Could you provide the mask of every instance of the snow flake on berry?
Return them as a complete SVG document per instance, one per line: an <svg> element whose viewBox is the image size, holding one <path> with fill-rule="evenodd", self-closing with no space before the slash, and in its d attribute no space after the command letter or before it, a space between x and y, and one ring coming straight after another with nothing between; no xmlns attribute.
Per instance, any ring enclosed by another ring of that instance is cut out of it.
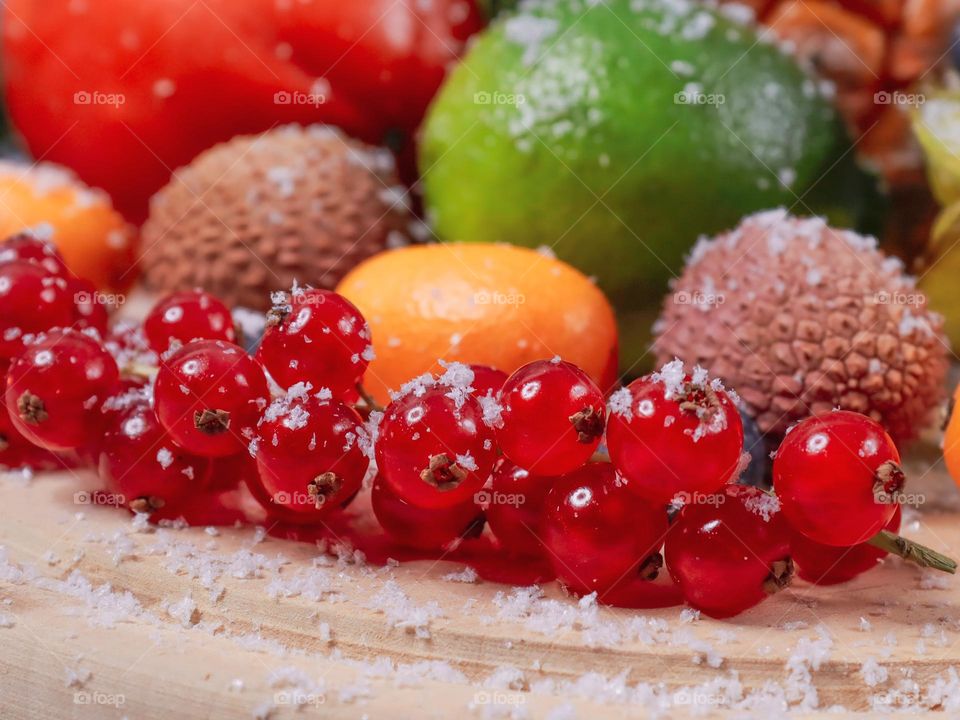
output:
<svg viewBox="0 0 960 720"><path fill-rule="evenodd" d="M628 388L622 387L610 395L608 402L608 406L610 413L629 421L633 419L632 404L632 394Z"/></svg>
<svg viewBox="0 0 960 720"><path fill-rule="evenodd" d="M781 507L780 502L777 496L773 494L764 493L760 493L749 497L744 501L745 508L754 514L762 518L765 522L769 522L771 518L779 512Z"/></svg>
<svg viewBox="0 0 960 720"><path fill-rule="evenodd" d="M157 461L163 469L166 469L173 463L174 459L172 452L166 447L161 447L158 451L156 457Z"/></svg>

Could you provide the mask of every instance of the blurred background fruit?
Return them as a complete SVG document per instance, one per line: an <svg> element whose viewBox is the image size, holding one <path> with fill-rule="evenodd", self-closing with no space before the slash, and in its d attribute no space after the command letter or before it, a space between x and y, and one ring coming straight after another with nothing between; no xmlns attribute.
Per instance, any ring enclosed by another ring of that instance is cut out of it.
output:
<svg viewBox="0 0 960 720"><path fill-rule="evenodd" d="M949 472L955 483L960 487L960 401L960 385L955 389L952 399L951 408L944 434L942 449L944 461Z"/></svg>
<svg viewBox="0 0 960 720"><path fill-rule="evenodd" d="M143 220L149 196L167 182L173 169L184 165L203 150L240 134L262 132L280 123L331 123L368 142L379 144L388 139L402 154L410 152L409 139L450 63L482 22L472 0L393 0L286 2L271 0L117 0L91 3L68 0L11 0L3 5L3 55L5 91L12 119L33 155L71 166L84 181L109 191L118 207L133 220Z"/></svg>
<svg viewBox="0 0 960 720"><path fill-rule="evenodd" d="M384 252L357 266L336 288L362 311L371 328L376 359L371 362L366 375L367 390L382 402L388 399L387 392L421 374L439 370L438 359L488 365L508 373L533 360L558 356L579 366L606 391L616 379L617 333L613 311L602 292L587 278L569 265L533 250L498 244L444 244L410 247Z"/></svg>
<svg viewBox="0 0 960 720"><path fill-rule="evenodd" d="M624 357L631 362L643 354L652 317L650 312L697 236L732 226L746 213L781 204L831 211L839 225L857 224L867 181L854 167L842 123L830 103L819 95L818 84L775 47L758 42L755 32L698 3L561 0L523 5L517 14L504 14L474 41L463 62L450 75L427 116L420 157L427 212L442 239L551 246L558 256L596 278L618 309Z"/></svg>
<svg viewBox="0 0 960 720"><path fill-rule="evenodd" d="M260 135L239 137L210 149L173 175L172 181L152 198L150 216L143 229L143 264L146 281L151 288L163 292L202 287L230 303L265 310L271 306L270 291L289 289L294 281L320 288L332 288L353 265L388 246L407 243L407 230L412 217L405 202L405 189L399 185L392 155L386 150L369 147L326 126L285 126Z"/></svg>
<svg viewBox="0 0 960 720"><path fill-rule="evenodd" d="M661 362L677 357L690 364L699 363L734 387L774 449L791 424L806 417L839 408L868 415L882 424L897 442L909 441L931 424L941 403L948 365L948 347L942 331L942 318L927 309L925 296L903 271L902 263L878 250L875 239L830 228L822 218L799 219L779 210L748 217L733 231L699 243L682 275L664 301L654 348Z"/></svg>
<svg viewBox="0 0 960 720"><path fill-rule="evenodd" d="M105 291L127 289L137 278L137 253L136 232L113 208L107 193L85 186L70 170L48 163L29 164L0 161L0 238L6 238L21 231L27 231L54 244L73 273Z"/></svg>
<svg viewBox="0 0 960 720"><path fill-rule="evenodd" d="M855 138L862 138L857 145L859 152L879 169L891 185L922 182L922 160L910 126L909 110L918 103L909 100L920 92L917 82L933 80L938 69L948 65L953 30L960 15L960 0L751 0L745 3L755 9L758 21L796 55L834 85L836 103ZM744 5L743 0L722 0L729 4Z"/></svg>
<svg viewBox="0 0 960 720"><path fill-rule="evenodd" d="M932 95L914 114L914 127L925 154L927 172L932 190L938 201L943 207L931 230L930 244L919 272L920 285L930 301L930 307L944 315L944 328L954 348L960 348L960 285L956 282L960 269L960 92L943 90Z"/></svg>

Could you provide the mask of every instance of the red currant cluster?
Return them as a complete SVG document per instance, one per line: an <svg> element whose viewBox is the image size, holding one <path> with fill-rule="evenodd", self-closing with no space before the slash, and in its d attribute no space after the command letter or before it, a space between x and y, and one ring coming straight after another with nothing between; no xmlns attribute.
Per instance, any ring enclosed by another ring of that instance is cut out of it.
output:
<svg viewBox="0 0 960 720"><path fill-rule="evenodd" d="M488 521L498 555L545 564L570 591L615 604L641 606L665 564L668 577L656 584L714 617L734 616L787 585L795 573L818 583L842 582L874 566L887 550L950 572L956 566L945 557L897 537L904 478L896 448L881 427L865 416L839 411L804 421L789 434L776 456L773 471L777 494L735 483L749 459L736 397L699 367L688 373L678 360L606 397L581 368L557 358L529 363L510 375L489 367L442 362L443 373L421 375L402 386L382 410L363 392L362 381L373 355L368 324L353 304L331 291L299 288L275 294L262 339L253 356L241 348L229 309L201 290L174 294L157 303L141 326L117 325L108 332L103 308L80 309L68 295L75 282L49 245L19 236L0 248L0 300L4 307L2 358L7 365L0 463L10 465L10 448L26 445L94 464L111 490L129 508L157 519L186 516L192 507L240 480L280 523L309 526L324 522L369 485L373 512L386 533L398 544L436 551L480 533Z"/></svg>

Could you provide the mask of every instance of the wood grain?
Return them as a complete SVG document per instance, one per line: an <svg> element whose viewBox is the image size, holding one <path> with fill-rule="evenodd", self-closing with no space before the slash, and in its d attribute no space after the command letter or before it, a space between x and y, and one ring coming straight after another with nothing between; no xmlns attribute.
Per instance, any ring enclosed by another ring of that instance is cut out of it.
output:
<svg viewBox="0 0 960 720"><path fill-rule="evenodd" d="M681 609L634 611L605 608L581 610L552 583L544 585L545 599L561 603L535 611L532 618L512 617L505 609L512 587L488 582L461 583L443 577L464 568L462 563L419 561L384 567L330 560L317 546L269 537L259 542L250 528L136 531L125 512L73 503L75 491L96 486L90 474L67 473L38 477L28 484L8 475L0 483L0 544L8 555L0 567L0 685L0 716L7 718L164 718L204 718L321 716L326 717L543 717L562 706L576 717L647 716L649 707L619 705L616 680L603 693L583 675L623 676L625 689L644 682L680 703L669 715L721 713L735 677L746 695L766 685L791 688L789 657L800 647L828 636L829 651L811 675L818 702L800 715L815 715L837 704L848 711L864 711L906 676L923 689L960 662L960 611L955 580L933 581L917 570L895 560L847 585L820 589L801 583L733 621L681 620ZM921 458L910 468L930 497L922 514L909 521L906 534L952 555L960 555L960 517L942 471ZM398 621L435 602L434 615L417 632ZM392 617L376 599L387 588L409 605ZM283 595L317 563L317 584L297 596ZM863 675L875 660L889 678L870 688ZM124 592L132 611L118 610L110 627L108 610ZM190 576L211 565L220 571L215 581ZM723 678L727 689L690 689ZM565 610L571 616L550 628L541 625ZM192 613L175 604L187 597L197 606ZM312 683L289 680L296 668ZM505 680L505 664L517 669L511 683ZM445 663L424 673L423 661ZM289 693L305 703L296 710Z"/></svg>

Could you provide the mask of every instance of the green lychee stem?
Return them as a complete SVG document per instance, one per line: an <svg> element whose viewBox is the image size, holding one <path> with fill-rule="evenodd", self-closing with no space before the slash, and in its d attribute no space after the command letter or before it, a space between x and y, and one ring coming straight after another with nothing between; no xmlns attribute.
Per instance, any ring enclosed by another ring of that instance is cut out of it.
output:
<svg viewBox="0 0 960 720"><path fill-rule="evenodd" d="M886 530L882 530L867 542L873 546L912 562L922 567L927 567L952 574L956 574L957 566L956 561L930 548L892 533Z"/></svg>

